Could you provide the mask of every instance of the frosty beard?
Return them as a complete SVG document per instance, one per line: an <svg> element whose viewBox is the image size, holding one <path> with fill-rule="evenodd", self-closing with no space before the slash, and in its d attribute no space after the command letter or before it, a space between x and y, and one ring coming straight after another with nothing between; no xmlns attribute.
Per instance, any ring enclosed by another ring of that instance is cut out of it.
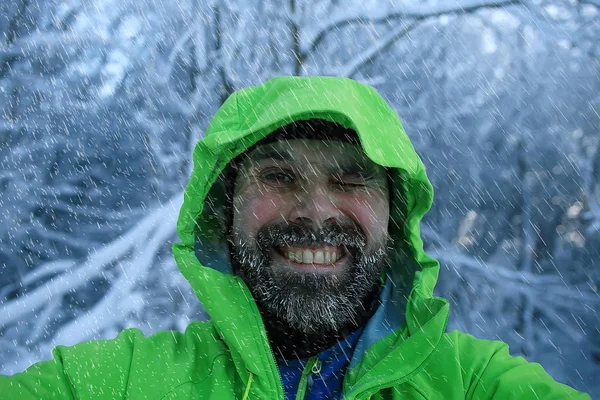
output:
<svg viewBox="0 0 600 400"><path fill-rule="evenodd" d="M276 223L268 224L260 228L254 240L242 232L232 232L229 241L233 272L242 278L250 290L260 309L297 331L310 335L328 332L337 332L350 324L357 322L357 316L368 308L367 300L378 285L381 274L389 263L387 248L391 238L387 235L381 243L376 243L371 250L366 250L365 236L357 225L353 221L341 224L337 222L324 225L322 229L315 231L304 223ZM275 249L279 247L292 246L311 246L313 245L343 246L347 259L344 264L324 273L317 273L284 268L280 264L283 260L274 260Z"/></svg>

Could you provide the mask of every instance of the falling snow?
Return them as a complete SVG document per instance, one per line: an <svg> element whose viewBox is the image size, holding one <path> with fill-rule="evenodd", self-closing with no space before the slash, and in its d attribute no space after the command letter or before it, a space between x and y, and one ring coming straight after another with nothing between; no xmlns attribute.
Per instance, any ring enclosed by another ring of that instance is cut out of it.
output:
<svg viewBox="0 0 600 400"><path fill-rule="evenodd" d="M13 374L51 356L52 347L111 337L128 327L137 327L147 334L166 329L183 331L190 321L207 318L171 255L177 216L191 168L191 154L217 108L235 90L281 75L342 75L374 86L397 112L426 167L435 190L434 206L423 222L421 232L427 253L442 263L436 294L449 300L451 307L450 329L456 328L482 338L504 340L514 353L540 363L556 379L600 398L600 182L600 3L596 1L530 1L488 0L401 2L358 1L254 2L250 1L12 0L0 5L0 210L0 374Z"/></svg>

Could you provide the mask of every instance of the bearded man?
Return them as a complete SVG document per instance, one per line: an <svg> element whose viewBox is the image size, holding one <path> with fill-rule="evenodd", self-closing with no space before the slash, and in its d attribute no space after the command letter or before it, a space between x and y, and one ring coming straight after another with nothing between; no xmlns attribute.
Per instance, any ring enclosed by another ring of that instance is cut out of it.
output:
<svg viewBox="0 0 600 400"><path fill-rule="evenodd" d="M212 319L190 324L185 333L160 332L146 339L137 329L125 330L115 340L83 343L70 348L57 346L53 360L35 365L22 374L0 380L0 393L8 393L7 398L165 398L264 399L493 399L590 398L552 379L540 365L511 355L503 342L481 340L457 331L445 333L449 309L447 300L432 296L440 264L425 254L418 224L433 202L433 191L422 164L395 113L374 89L349 79L326 77L282 77L233 93L215 115L205 135L194 151L194 169L187 187L178 223L179 242L173 246L178 265Z"/></svg>

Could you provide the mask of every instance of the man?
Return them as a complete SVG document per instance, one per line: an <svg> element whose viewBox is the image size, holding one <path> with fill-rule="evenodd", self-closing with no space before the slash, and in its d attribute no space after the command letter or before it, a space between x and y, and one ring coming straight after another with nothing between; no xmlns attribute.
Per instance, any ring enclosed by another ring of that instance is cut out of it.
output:
<svg viewBox="0 0 600 400"><path fill-rule="evenodd" d="M178 224L180 240L173 248L180 271L186 276L212 320L190 324L185 333L161 332L146 338L136 329L123 331L115 340L87 342L70 348L58 346L53 360L34 365L22 374L0 380L0 391L7 398L138 398L293 399L339 398L352 399L482 399L541 399L590 398L552 379L540 365L510 356L505 343L481 340L460 332L445 333L449 307L446 300L432 296L440 265L424 253L418 223L432 204L433 192L422 165L396 115L372 88L347 79L327 77L282 77L232 94L217 112L194 153L194 169L186 190Z"/></svg>

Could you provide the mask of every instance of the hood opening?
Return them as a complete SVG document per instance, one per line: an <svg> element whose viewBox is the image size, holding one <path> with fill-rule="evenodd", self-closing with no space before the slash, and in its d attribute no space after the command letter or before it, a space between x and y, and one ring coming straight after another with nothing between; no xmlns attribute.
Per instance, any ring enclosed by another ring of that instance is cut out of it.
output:
<svg viewBox="0 0 600 400"><path fill-rule="evenodd" d="M201 265L226 273L232 273L227 238L232 222L232 212L231 205L236 174L235 165L239 165L250 151L257 146L281 140L305 139L342 141L362 146L357 132L334 122L318 118L303 120L297 120L276 129L255 143L251 143L245 151L235 157L219 172L216 180L209 190L204 202L203 212L198 218L195 232L194 251ZM404 232L408 203L403 185L404 179L400 170L382 165L388 171L390 210L389 233L393 240L393 249L390 250L392 265L403 265L398 271L387 271L388 276L393 279L395 286L412 285L414 274L418 268L418 263L407 261L410 256L410 243L406 238Z"/></svg>

